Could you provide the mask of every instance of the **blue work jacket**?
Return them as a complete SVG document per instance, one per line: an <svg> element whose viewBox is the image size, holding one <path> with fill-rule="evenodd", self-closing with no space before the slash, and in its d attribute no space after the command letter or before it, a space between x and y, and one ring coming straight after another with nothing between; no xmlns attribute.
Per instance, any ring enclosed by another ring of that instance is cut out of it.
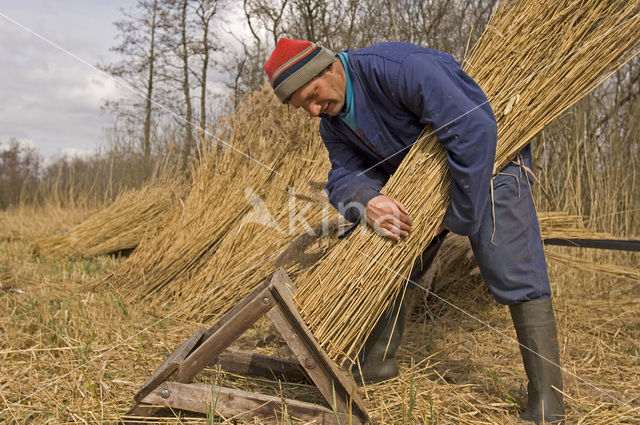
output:
<svg viewBox="0 0 640 425"><path fill-rule="evenodd" d="M486 97L479 87L450 55L435 50L400 42L386 42L355 50L348 50L348 69L353 86L358 132L354 132L337 116L321 115L320 132L332 165L326 186L331 204L351 222L360 220L360 210L356 208L343 208L351 203L358 203L365 206L370 199L378 195L425 127L429 125L446 150L451 178L451 201L446 212L444 223L454 233L468 235L477 232L489 195L497 138L496 121Z"/></svg>

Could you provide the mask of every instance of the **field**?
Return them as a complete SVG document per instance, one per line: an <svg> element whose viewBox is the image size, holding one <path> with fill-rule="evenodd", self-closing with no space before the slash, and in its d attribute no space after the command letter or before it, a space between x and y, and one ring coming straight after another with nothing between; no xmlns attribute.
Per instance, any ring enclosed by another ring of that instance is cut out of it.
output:
<svg viewBox="0 0 640 425"><path fill-rule="evenodd" d="M127 304L113 292L92 285L122 260L116 257L104 256L78 261L32 256L29 243L42 234L59 231L85 219L92 211L85 208L19 208L6 210L0 216L0 323L2 339L0 347L0 422L14 424L116 423L131 405L134 393L166 355L201 324L166 316L170 305L165 311L142 304ZM424 294L415 294L416 301L400 353L402 376L388 383L360 388L374 423L467 424L517 424L517 413L525 404L525 378L507 309L493 301L478 276L462 275L424 302ZM559 328L568 423L591 424L640 424L640 282L633 279L615 278L548 260ZM198 379L305 400L320 400L312 388L296 385L272 385L256 379L247 379L212 370ZM249 331L238 344L244 349L284 355L281 344L265 320ZM578 255L592 263L608 263L636 267L638 255L593 250L547 247L549 253ZM261 423L259 419L235 422L230 418L187 415L183 412L164 411L160 423ZM279 423L299 423L285 416Z"/></svg>

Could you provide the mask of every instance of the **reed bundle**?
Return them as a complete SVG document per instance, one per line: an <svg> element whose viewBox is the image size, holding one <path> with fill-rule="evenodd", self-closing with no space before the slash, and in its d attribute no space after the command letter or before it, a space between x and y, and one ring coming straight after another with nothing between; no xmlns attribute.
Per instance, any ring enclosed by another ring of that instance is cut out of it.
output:
<svg viewBox="0 0 640 425"><path fill-rule="evenodd" d="M269 210L274 212L272 224L268 226L243 219L234 224L231 228L221 239L215 251L202 267L200 271L188 281L178 281L166 286L163 290L152 293L150 299L168 299L179 300L181 304L177 306L179 316L200 321L212 320L218 317L254 289L256 285L275 272L282 265L293 279L307 264L300 260L304 250L296 250L293 257L285 261L277 262L292 241L301 235L324 240L328 238L316 233L315 238L305 233L306 229L300 223L296 223L294 231L290 232L288 203L286 199L265 203ZM318 203L304 203L302 207L295 208L295 213L304 212L304 219L312 223L321 220L326 213ZM311 174L320 167L305 168ZM321 173L326 175L326 168L322 166ZM301 176L300 180L304 181L305 177ZM322 231L318 227L314 231ZM188 308L183 307L188 303Z"/></svg>
<svg viewBox="0 0 640 425"><path fill-rule="evenodd" d="M108 207L92 215L84 221L68 230L38 239L32 244L32 251L39 255L62 257L87 258L136 248L142 240L155 234L166 222L184 190L182 184L170 181L165 178L148 184L139 189L131 190L124 192Z"/></svg>
<svg viewBox="0 0 640 425"><path fill-rule="evenodd" d="M539 2L513 1L503 2L493 15L483 35L464 62L463 67L485 91L498 120L498 145L494 170L500 170L530 141L532 137L569 107L592 90L633 55L633 51L640 41L640 0L627 1L619 0L544 0ZM313 271L306 273L296 281L299 288L297 299L304 318L328 353L340 363L346 363L358 350L378 318L403 286L415 260L433 237L443 218L449 199L449 180L445 155L435 136L426 131L410 151L383 191L387 195L400 200L406 205L415 224L413 232L400 243L381 238L370 231L355 232L329 252Z"/></svg>
<svg viewBox="0 0 640 425"><path fill-rule="evenodd" d="M628 279L634 282L640 282L640 269L614 264L603 263L602 261L595 261L570 255L562 254L554 252L550 252L546 254L548 259L585 272L592 272L622 279Z"/></svg>
<svg viewBox="0 0 640 425"><path fill-rule="evenodd" d="M282 177L273 179L259 190L265 197L256 198L256 203L249 199L243 202L254 205L243 216L231 224L228 230L219 240L214 251L200 264L200 269L188 279L176 279L162 288L152 287L148 295L149 302L171 300L179 301L179 316L199 320L209 320L217 317L241 299L259 283L274 272L277 266L276 261L292 240L308 230L304 223L316 223L329 214L321 198L314 202L308 202L314 193L308 189L302 192L309 181L315 181L326 176L329 165L320 140L310 134L309 140L314 141L307 146L305 160L306 166L301 167L295 157L301 155L300 149L289 153L278 170ZM298 261L290 261L285 266L290 275L295 276L300 268ZM303 221L290 222L292 215L300 215ZM299 189L295 196L287 191L291 187Z"/></svg>
<svg viewBox="0 0 640 425"><path fill-rule="evenodd" d="M319 220L323 210L318 206L305 207L305 201L289 207L297 199L288 190L292 187L311 198L309 182L324 179L329 167L327 156L316 129L317 124L300 112L293 114L273 96L271 86L265 85L263 89L243 99L239 108L223 125L230 129L229 142L235 149L224 145L211 148L197 166L193 185L181 211L167 227L154 238L141 245L131 257L102 282L129 293L128 299L144 299L148 302L162 303L179 300L184 305L200 297L201 304L192 304L183 314L201 318L214 316L231 302L239 299L273 269L273 261L290 239L303 230L298 224L294 230L289 229L289 210L309 209L304 215L305 220ZM221 288L213 294L207 292L223 282Z"/></svg>
<svg viewBox="0 0 640 425"><path fill-rule="evenodd" d="M592 239L621 239L612 234L605 232L595 232L587 229L581 216L575 215L571 215L561 212L545 212L539 214L538 220L540 225L541 233L543 239L548 238L554 238L567 239L571 238Z"/></svg>

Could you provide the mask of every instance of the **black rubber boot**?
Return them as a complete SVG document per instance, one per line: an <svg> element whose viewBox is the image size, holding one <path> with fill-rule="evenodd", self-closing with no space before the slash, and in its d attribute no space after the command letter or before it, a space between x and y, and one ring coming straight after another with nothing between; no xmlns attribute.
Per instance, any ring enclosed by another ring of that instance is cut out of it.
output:
<svg viewBox="0 0 640 425"><path fill-rule="evenodd" d="M398 376L399 372L395 355L400 345L405 326L406 315L404 297L404 290L396 298L393 303L382 316L367 339L364 346L358 356L360 367L356 363L351 370L357 384L361 384L363 380L368 384L384 381Z"/></svg>
<svg viewBox="0 0 640 425"><path fill-rule="evenodd" d="M528 378L528 399L527 408L520 418L538 424L564 424L564 418L565 412L562 393L562 372L559 366L559 347L557 337L556 323L550 299L532 301L509 306L513 322L515 327L526 374Z"/></svg>
<svg viewBox="0 0 640 425"><path fill-rule="evenodd" d="M351 368L356 383L361 384L363 380L367 383L375 383L395 378L399 372L395 355L400 345L405 326L406 316L405 296L406 291L401 291L392 304L381 317L370 334L358 356L360 367L356 364ZM445 231L435 237L416 262L410 278L411 282L418 282L421 276L425 273L432 263L448 231ZM407 288L413 288L414 284L409 284Z"/></svg>

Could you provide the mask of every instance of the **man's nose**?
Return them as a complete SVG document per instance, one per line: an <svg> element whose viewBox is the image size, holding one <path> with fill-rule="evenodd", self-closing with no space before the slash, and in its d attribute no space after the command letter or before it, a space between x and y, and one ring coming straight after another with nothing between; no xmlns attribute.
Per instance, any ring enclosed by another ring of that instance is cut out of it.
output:
<svg viewBox="0 0 640 425"><path fill-rule="evenodd" d="M311 116L315 117L319 116L321 109L321 105L317 103L313 102L308 104L306 109Z"/></svg>

